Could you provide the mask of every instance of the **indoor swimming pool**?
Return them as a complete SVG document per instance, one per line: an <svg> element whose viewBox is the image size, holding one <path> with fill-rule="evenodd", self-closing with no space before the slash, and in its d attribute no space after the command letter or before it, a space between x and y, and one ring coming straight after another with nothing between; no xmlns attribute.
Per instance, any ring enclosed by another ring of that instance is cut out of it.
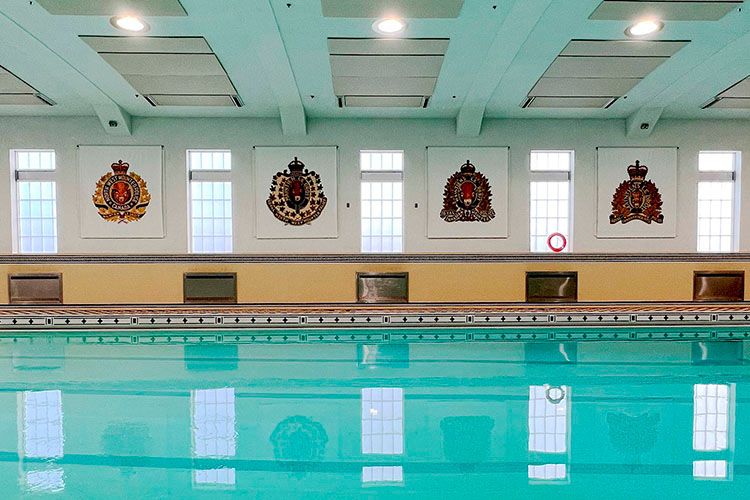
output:
<svg viewBox="0 0 750 500"><path fill-rule="evenodd" d="M0 345L0 486L3 499L42 497L47 498L370 498L586 498L592 491L605 491L610 499L742 498L750 494L750 444L743 429L750 431L750 386L746 342L631 341L440 343L213 344L119 345L75 342L64 336L4 337Z"/></svg>

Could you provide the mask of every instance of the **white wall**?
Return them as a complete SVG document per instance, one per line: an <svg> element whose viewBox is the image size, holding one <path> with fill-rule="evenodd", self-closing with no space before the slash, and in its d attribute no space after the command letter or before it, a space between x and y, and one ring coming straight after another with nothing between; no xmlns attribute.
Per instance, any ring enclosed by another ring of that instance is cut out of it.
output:
<svg viewBox="0 0 750 500"><path fill-rule="evenodd" d="M170 119L134 118L132 138L108 136L95 117L28 118L0 117L0 172L10 172L10 148L54 148L57 154L59 253L185 253L188 249L186 149L193 148L227 148L232 150L234 193L234 247L236 253L266 253L359 252L359 177L358 154L360 149L405 149L405 248L407 252L528 252L528 165L530 149L575 149L576 158L574 177L574 228L573 249L578 252L695 252L697 159L699 150L739 150L744 159L750 158L750 121L660 121L649 139L626 139L622 120L486 120L480 138L457 138L453 120L310 120L306 137L283 137L278 120L224 119ZM165 239L115 240L81 239L79 228L76 145L83 144L164 144L166 153L166 235ZM339 197L339 239L294 240L256 240L252 166L252 146L338 145L340 154ZM465 240L427 240L425 204L426 146L446 146L510 146L510 202L509 239ZM676 238L653 240L595 238L595 163L597 146L678 146L678 221ZM11 177L0 173L0 220L0 253L10 253L12 237L10 215ZM750 251L750 204L744 203L741 210L740 251ZM742 176L742 193L750 192L750 176Z"/></svg>

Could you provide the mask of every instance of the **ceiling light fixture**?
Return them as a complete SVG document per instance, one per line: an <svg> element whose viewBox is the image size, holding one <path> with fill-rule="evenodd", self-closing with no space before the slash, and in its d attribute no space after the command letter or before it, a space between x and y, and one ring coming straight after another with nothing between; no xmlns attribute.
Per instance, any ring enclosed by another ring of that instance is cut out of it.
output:
<svg viewBox="0 0 750 500"><path fill-rule="evenodd" d="M110 21L113 26L121 30L133 33L140 33L148 31L150 27L144 20L132 15L127 15L123 16L118 16L112 17Z"/></svg>
<svg viewBox="0 0 750 500"><path fill-rule="evenodd" d="M647 20L642 20L630 26L625 30L625 34L630 37L642 37L647 36L662 30L664 26L663 22L656 20L651 19Z"/></svg>
<svg viewBox="0 0 750 500"><path fill-rule="evenodd" d="M393 35L404 31L407 27L407 23L399 18L391 17L387 17L379 19L373 23L372 28L377 33L385 35Z"/></svg>

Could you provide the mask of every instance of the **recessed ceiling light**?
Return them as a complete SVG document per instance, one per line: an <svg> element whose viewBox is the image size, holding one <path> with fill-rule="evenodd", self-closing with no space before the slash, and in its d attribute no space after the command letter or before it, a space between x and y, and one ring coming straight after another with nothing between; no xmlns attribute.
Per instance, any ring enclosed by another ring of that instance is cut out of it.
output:
<svg viewBox="0 0 750 500"><path fill-rule="evenodd" d="M643 37L657 32L663 29L664 25L661 21L651 19L640 21L628 27L625 31L625 35L632 37Z"/></svg>
<svg viewBox="0 0 750 500"><path fill-rule="evenodd" d="M408 23L398 18L392 17L388 17L376 20L372 27L375 32L386 35L393 35L404 31Z"/></svg>
<svg viewBox="0 0 750 500"><path fill-rule="evenodd" d="M124 16L118 16L112 17L110 21L113 26L121 30L133 33L147 32L151 27L143 20L133 15L126 15Z"/></svg>

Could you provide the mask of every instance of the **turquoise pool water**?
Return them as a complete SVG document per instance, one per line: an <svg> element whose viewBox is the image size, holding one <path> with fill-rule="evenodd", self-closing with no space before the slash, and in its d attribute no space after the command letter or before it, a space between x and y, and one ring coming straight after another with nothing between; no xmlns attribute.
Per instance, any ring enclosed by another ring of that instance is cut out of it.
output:
<svg viewBox="0 0 750 500"><path fill-rule="evenodd" d="M628 499L744 498L750 496L750 373L746 342L636 342L524 343L260 345L72 345L62 338L0 342L0 499L29 498L242 498L265 499L314 498L578 499L587 498Z"/></svg>

